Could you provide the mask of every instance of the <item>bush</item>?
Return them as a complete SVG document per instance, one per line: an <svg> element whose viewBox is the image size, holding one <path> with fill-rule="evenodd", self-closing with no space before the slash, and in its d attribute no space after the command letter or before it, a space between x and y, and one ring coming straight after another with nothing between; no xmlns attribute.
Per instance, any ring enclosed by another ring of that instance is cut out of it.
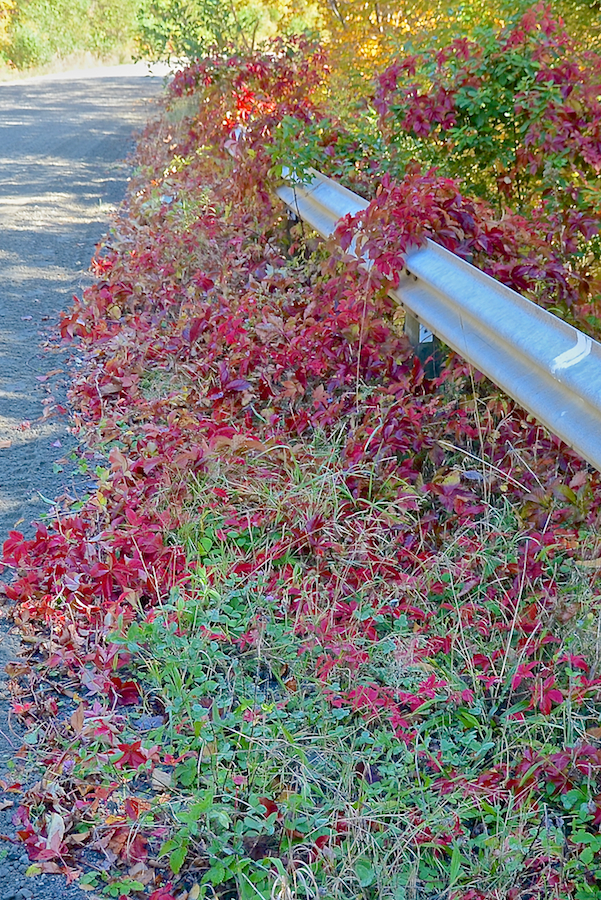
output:
<svg viewBox="0 0 601 900"><path fill-rule="evenodd" d="M6 25L4 39L0 45L3 59L11 66L21 70L33 67L46 65L56 59L63 59L73 54L89 52L101 58L122 50L132 44L138 0L28 0L8 12L4 18Z"/></svg>
<svg viewBox="0 0 601 900"><path fill-rule="evenodd" d="M195 60L213 49L223 50L228 47L248 52L253 51L257 43L278 33L299 32L315 26L318 19L316 4L311 2L298 4L288 2L276 3L265 0L230 0L229 4L218 0L147 0L139 10L137 41L140 55L145 58L168 60L173 57Z"/></svg>
<svg viewBox="0 0 601 900"><path fill-rule="evenodd" d="M598 125L600 109L598 99L601 76L601 54L582 50L544 4L538 4L507 28L483 28L473 41L459 37L434 55L426 50L393 63L378 79L375 101L385 136L396 151L401 164L412 158L438 167L451 177L458 177L474 192L502 206L519 207L523 212L538 208L544 201L558 208L588 206L586 193L601 171Z"/></svg>

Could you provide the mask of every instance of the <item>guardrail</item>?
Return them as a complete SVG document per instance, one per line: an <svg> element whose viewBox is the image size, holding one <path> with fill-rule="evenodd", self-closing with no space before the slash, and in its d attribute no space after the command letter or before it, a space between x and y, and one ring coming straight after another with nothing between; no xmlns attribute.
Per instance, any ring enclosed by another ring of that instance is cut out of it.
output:
<svg viewBox="0 0 601 900"><path fill-rule="evenodd" d="M414 345L433 333L485 375L601 472L601 344L435 243L429 240L425 246L408 253L398 287L390 293L405 309L407 334ZM368 205L367 201L317 172L311 172L311 183L285 186L278 189L278 194L292 212L305 221L324 238L330 236L342 215L357 213Z"/></svg>

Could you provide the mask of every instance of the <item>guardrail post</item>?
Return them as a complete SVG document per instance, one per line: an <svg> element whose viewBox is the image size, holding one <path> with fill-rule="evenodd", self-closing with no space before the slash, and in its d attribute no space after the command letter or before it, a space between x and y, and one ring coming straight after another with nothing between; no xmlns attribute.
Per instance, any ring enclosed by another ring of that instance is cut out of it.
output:
<svg viewBox="0 0 601 900"><path fill-rule="evenodd" d="M424 369L425 377L429 379L439 377L442 371L443 363L443 354L440 342L432 332L424 326L412 312L405 308L404 331Z"/></svg>

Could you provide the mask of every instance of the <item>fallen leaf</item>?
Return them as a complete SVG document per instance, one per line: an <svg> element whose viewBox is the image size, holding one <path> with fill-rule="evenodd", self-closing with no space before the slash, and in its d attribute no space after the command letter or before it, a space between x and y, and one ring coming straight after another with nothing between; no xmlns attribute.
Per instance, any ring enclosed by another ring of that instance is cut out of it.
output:
<svg viewBox="0 0 601 900"><path fill-rule="evenodd" d="M8 439L0 439L0 449L6 449L12 446L12 441Z"/></svg>
<svg viewBox="0 0 601 900"><path fill-rule="evenodd" d="M83 703L80 703L78 707L75 711L70 718L70 723L72 727L76 734L80 734L82 730L84 722L84 708Z"/></svg>
<svg viewBox="0 0 601 900"><path fill-rule="evenodd" d="M26 875L30 877L34 877L41 874L59 874L64 871L59 864L51 861L43 861L31 865L26 872Z"/></svg>
<svg viewBox="0 0 601 900"><path fill-rule="evenodd" d="M42 383L45 382L55 375L63 373L63 369L54 369L44 375L40 376L36 376L36 380Z"/></svg>
<svg viewBox="0 0 601 900"><path fill-rule="evenodd" d="M0 811L6 810L7 809L13 807L14 804L13 801L5 800L0 800Z"/></svg>
<svg viewBox="0 0 601 900"><path fill-rule="evenodd" d="M67 840L67 843L72 844L81 844L85 842L89 838L92 833L91 829L84 832L74 833L70 834Z"/></svg>
<svg viewBox="0 0 601 900"><path fill-rule="evenodd" d="M46 842L49 849L53 850L58 854L62 843L65 832L65 823L60 814L53 812L50 817L50 822L48 826Z"/></svg>
<svg viewBox="0 0 601 900"><path fill-rule="evenodd" d="M10 661L5 665L4 670L11 678L16 678L28 673L32 670L28 663L17 661Z"/></svg>
<svg viewBox="0 0 601 900"><path fill-rule="evenodd" d="M140 882L145 885L152 884L155 880L155 874L154 870L148 867L144 862L140 861L129 869L128 872L129 877Z"/></svg>
<svg viewBox="0 0 601 900"><path fill-rule="evenodd" d="M25 872L25 877L35 877L42 874L42 868L40 864L34 863L27 868Z"/></svg>
<svg viewBox="0 0 601 900"><path fill-rule="evenodd" d="M104 824L107 826L117 824L121 825L126 823L126 820L124 816L111 814L106 817Z"/></svg>
<svg viewBox="0 0 601 900"><path fill-rule="evenodd" d="M172 774L167 771L159 769L153 769L151 781L153 790L160 791L170 788L172 781Z"/></svg>

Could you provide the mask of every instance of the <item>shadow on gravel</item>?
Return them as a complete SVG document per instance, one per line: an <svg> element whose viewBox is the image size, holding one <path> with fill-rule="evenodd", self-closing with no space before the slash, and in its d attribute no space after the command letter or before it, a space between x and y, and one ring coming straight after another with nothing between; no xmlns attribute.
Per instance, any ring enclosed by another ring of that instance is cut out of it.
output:
<svg viewBox="0 0 601 900"><path fill-rule="evenodd" d="M68 456L77 443L69 428L66 398L71 372L77 364L77 347L59 344L56 329L60 314L90 281L87 270L94 248L106 230L111 210L124 196L128 170L123 160L133 148L132 132L142 127L152 110L148 101L161 93L162 77L122 76L44 78L29 82L0 84L0 543L15 526L27 536L33 535L32 523L49 510L58 496L79 496L88 488L88 477L78 474ZM15 843L11 791L0 796L0 893L2 900L76 900L91 896L51 875L26 877L29 861L22 845ZM11 723L4 665L19 654L19 638L9 632L6 606L0 609L0 776L6 784L40 778L38 774L23 770L17 756L22 739Z"/></svg>
<svg viewBox="0 0 601 900"><path fill-rule="evenodd" d="M89 281L87 269L96 244L106 229L110 210L122 199L128 173L124 160L133 147L132 131L143 126L149 114L148 99L159 94L163 79L140 76L67 79L63 77L0 85L0 541L15 527L31 534L31 522L48 507L42 496L50 499L73 490L73 478L64 478L69 467L57 463L74 444L66 416L59 411L65 406L73 349L56 346L55 330L61 309L67 308L74 293L80 294Z"/></svg>

